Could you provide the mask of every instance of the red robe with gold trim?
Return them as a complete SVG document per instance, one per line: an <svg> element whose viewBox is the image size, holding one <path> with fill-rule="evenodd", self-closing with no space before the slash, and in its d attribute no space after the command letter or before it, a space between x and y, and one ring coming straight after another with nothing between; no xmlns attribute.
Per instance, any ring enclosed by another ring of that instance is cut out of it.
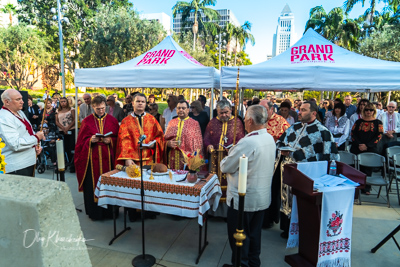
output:
<svg viewBox="0 0 400 267"><path fill-rule="evenodd" d="M211 145L214 147L215 151L220 148L220 149L224 149L223 158L225 158L228 154L226 150L219 145L228 146L233 143L235 120L234 116L230 116L232 117L225 123L220 120L219 117L213 118L208 124L204 136L204 148L206 152L209 145ZM218 177L221 187L222 195L219 201L223 203L226 202L226 193L227 185L226 174L222 172L222 177ZM236 118L237 122L236 141L236 145L245 135L245 131L244 126L242 122L239 118ZM218 173L220 166L217 158L211 158L213 168L208 171Z"/></svg>
<svg viewBox="0 0 400 267"><path fill-rule="evenodd" d="M290 125L286 120L286 119L279 115L275 114L273 114L267 123L267 132L273 136L275 143L280 137L290 126Z"/></svg>
<svg viewBox="0 0 400 267"><path fill-rule="evenodd" d="M140 158L138 141L141 135L145 133L146 138L142 144L146 144L156 139L156 148L144 148L142 156L143 160L143 166L153 162L153 157L155 157L155 163L163 163L165 143L162 129L155 117L148 113L144 113L142 123L143 127L140 126L138 118L132 113L122 120L118 134L117 157L117 163L120 164L125 165L124 160L131 159L135 161L135 164L139 164Z"/></svg>
<svg viewBox="0 0 400 267"><path fill-rule="evenodd" d="M168 155L168 159L169 168L173 169L182 170L184 166L182 152L186 154L192 153L200 149L202 155L202 150L203 144L202 135L199 123L195 120L188 117L184 122L180 139L181 143L178 149L169 149ZM176 118L169 122L165 135L165 141L173 140L173 141L177 140L178 132L178 126L180 119Z"/></svg>
<svg viewBox="0 0 400 267"><path fill-rule="evenodd" d="M94 191L101 174L108 172L114 169L115 153L117 138L119 127L118 121L110 115L105 114L105 116L100 119L93 114L91 114L83 120L80 128L75 150L74 160L80 193L83 191L83 184L88 168L91 168L92 173L93 189ZM106 134L112 132L110 144L104 144L103 142L91 143L91 137L97 133Z"/></svg>

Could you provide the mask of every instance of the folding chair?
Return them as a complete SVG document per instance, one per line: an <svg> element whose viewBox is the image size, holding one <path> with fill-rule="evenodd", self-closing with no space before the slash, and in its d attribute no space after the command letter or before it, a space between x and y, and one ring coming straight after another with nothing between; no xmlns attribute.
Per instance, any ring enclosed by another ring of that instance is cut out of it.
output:
<svg viewBox="0 0 400 267"><path fill-rule="evenodd" d="M395 179L396 185L397 194L398 198L399 206L400 204L400 200L399 185L400 177L397 175L400 175L400 153L396 154L394 154L393 157L394 172L393 179ZM392 180L391 181L392 183Z"/></svg>
<svg viewBox="0 0 400 267"><path fill-rule="evenodd" d="M357 169L358 169L358 162L357 157L355 154L345 151L339 151L340 161L341 162L351 166ZM361 194L360 189L357 189L356 194L357 192L356 196L358 199L358 204L361 205ZM358 198L357 196L358 193Z"/></svg>
<svg viewBox="0 0 400 267"><path fill-rule="evenodd" d="M389 185L389 191L391 191L391 183L393 179L396 174L394 173L393 158L394 155L400 153L400 146L391 146L393 147L388 147L386 150L386 156L388 173L390 182Z"/></svg>
<svg viewBox="0 0 400 267"><path fill-rule="evenodd" d="M377 197L378 199L383 185L386 189L386 194L387 198L388 206L390 209L389 188L389 182L387 181L386 172L386 162L385 157L382 156L375 153L366 152L358 155L358 167L359 171L362 166L366 167L375 168L380 168L381 170L381 175L377 176L373 173L371 176L367 176L366 183L368 185L379 186L379 189ZM383 171L383 176L382 174Z"/></svg>

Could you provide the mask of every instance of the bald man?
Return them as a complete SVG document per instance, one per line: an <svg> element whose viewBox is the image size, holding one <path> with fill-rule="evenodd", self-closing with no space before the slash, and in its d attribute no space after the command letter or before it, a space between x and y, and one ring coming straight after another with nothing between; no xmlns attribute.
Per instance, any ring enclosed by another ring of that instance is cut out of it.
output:
<svg viewBox="0 0 400 267"><path fill-rule="evenodd" d="M22 99L22 95L16 90L12 89L8 89L0 96L3 103L3 107L0 111L0 138L5 142L6 146L2 149L2 153L5 157L6 167L6 172L9 174L16 174L26 176L34 176L34 166L36 163L36 156L41 153L42 149L38 143L45 138L42 131L34 133L32 126L22 110L24 103Z"/></svg>
<svg viewBox="0 0 400 267"><path fill-rule="evenodd" d="M83 96L84 102L86 103L81 104L79 108L80 109L79 116L79 121L82 122L82 120L93 113L93 110L91 106L91 101L92 99L90 94L89 93L85 93Z"/></svg>

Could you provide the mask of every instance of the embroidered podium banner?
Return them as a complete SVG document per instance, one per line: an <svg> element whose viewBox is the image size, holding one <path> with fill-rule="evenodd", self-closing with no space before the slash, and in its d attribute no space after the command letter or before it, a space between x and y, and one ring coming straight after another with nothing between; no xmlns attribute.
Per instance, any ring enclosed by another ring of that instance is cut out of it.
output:
<svg viewBox="0 0 400 267"><path fill-rule="evenodd" d="M354 198L355 191L354 187L342 188L344 187L337 187L333 188L324 188L321 212L321 219L319 245L318 267L338 266L351 267L351 245L352 221Z"/></svg>

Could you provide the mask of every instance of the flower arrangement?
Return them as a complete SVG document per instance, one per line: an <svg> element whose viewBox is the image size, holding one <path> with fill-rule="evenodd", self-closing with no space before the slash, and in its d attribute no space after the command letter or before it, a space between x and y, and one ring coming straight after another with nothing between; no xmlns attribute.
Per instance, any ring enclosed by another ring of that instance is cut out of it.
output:
<svg viewBox="0 0 400 267"><path fill-rule="evenodd" d="M328 227L327 234L328 237L339 235L341 233L342 229L341 224L342 226L343 220L343 214L341 214L337 211L334 212L336 213L332 213L332 217L330 218L328 223L327 226ZM330 231L334 232L331 235Z"/></svg>
<svg viewBox="0 0 400 267"><path fill-rule="evenodd" d="M5 173L5 164L6 166L5 160L5 156L1 154L2 150L2 148L6 147L5 146L5 143L3 143L1 137L0 140L0 173Z"/></svg>
<svg viewBox="0 0 400 267"><path fill-rule="evenodd" d="M186 164L189 170L192 171L200 171L200 167L207 163L207 160L206 160L202 157L200 153L200 149L199 149L193 153L190 153L186 155L185 153L182 153L184 158L183 159L184 164Z"/></svg>

